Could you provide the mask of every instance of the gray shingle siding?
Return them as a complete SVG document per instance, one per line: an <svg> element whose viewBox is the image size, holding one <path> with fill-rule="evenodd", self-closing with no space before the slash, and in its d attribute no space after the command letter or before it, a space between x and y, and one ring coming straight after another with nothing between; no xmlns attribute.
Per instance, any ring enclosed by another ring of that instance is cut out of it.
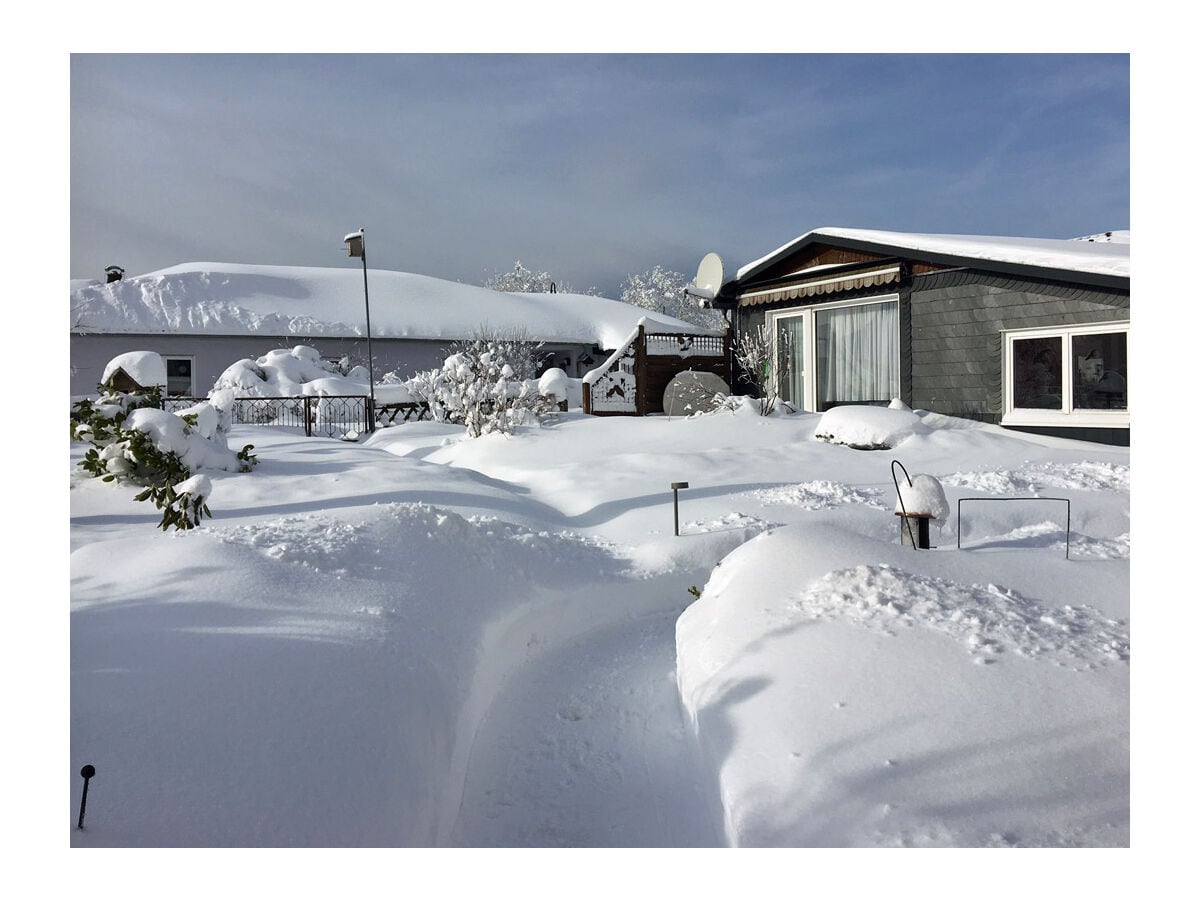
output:
<svg viewBox="0 0 1200 900"><path fill-rule="evenodd" d="M1002 332L1010 330L1128 320L1129 296L1117 292L1019 280L966 270L957 270L913 277L911 295L912 340L910 350L912 361L911 406L939 412L998 422L1003 412L1002 375Z"/></svg>

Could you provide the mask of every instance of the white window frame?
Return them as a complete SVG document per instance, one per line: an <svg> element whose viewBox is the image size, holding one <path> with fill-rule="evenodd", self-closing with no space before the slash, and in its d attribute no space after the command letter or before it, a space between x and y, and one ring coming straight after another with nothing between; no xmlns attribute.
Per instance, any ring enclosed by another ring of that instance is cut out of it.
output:
<svg viewBox="0 0 1200 900"><path fill-rule="evenodd" d="M817 345L815 321L817 312L877 304L895 303L899 312L899 293L888 295L808 305L801 307L769 311L765 314L772 347L772 359L778 360L777 336L778 332L777 320L788 318L803 317L804 395L802 409L813 412L817 406L817 379L816 375ZM903 355L903 346L897 357L895 379L899 391L900 379L900 359ZM779 391L779 386L776 381L777 365L771 365L772 391Z"/></svg>
<svg viewBox="0 0 1200 900"><path fill-rule="evenodd" d="M184 360L190 362L190 381L189 390L184 394L175 396L179 396L196 397L196 368L194 355L178 354L165 354L161 354L165 365L169 366L170 361L175 360Z"/></svg>
<svg viewBox="0 0 1200 900"><path fill-rule="evenodd" d="M1006 330L1002 332L1004 344L1003 407L1002 425L1033 426L1128 428L1132 401L1127 397L1127 408L1123 410L1074 409L1074 376L1071 351L1071 338L1095 334L1124 333L1126 337L1126 352L1128 356L1129 321L1055 327ZM1013 348L1016 341L1023 339L1057 337L1062 341L1061 356L1061 377L1063 404L1059 410L1017 408L1014 404L1014 371Z"/></svg>

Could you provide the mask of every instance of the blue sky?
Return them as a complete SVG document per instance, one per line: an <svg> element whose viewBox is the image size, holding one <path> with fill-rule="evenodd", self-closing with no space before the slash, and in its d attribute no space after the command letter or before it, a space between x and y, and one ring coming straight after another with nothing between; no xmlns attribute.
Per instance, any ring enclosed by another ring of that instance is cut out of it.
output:
<svg viewBox="0 0 1200 900"><path fill-rule="evenodd" d="M195 260L331 267L349 265L341 237L365 225L370 265L476 283L520 260L576 287L617 295L624 277L659 264L691 274L706 251L719 252L729 271L816 227L827 225L905 231L1069 237L1129 227L1130 131L1128 55L437 55L72 55L70 62L71 276L98 278L110 263L136 274Z"/></svg>

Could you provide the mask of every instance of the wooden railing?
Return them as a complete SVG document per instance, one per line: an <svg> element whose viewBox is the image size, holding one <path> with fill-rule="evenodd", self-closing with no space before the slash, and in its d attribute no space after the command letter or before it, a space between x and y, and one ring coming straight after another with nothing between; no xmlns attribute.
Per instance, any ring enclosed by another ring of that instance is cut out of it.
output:
<svg viewBox="0 0 1200 900"><path fill-rule="evenodd" d="M663 411L663 393L673 377L681 372L691 370L717 373L728 382L731 376L728 334L647 333L644 324L639 323L638 329L601 366L585 375L583 381L583 411L593 415L644 415Z"/></svg>

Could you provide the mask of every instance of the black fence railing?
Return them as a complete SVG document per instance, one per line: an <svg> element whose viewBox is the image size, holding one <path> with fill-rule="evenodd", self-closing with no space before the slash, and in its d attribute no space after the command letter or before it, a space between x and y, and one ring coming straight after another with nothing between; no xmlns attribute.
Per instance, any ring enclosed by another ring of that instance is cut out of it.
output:
<svg viewBox="0 0 1200 900"><path fill-rule="evenodd" d="M238 424L265 425L302 428L306 436L340 437L350 431L362 433L368 431L370 398L362 396L301 396L297 397L240 397L235 400L233 412L234 422ZM428 404L423 402L376 404L374 408L376 427L386 427L411 421L432 419ZM200 402L205 398L171 397L163 399L163 409L172 412L185 409Z"/></svg>

